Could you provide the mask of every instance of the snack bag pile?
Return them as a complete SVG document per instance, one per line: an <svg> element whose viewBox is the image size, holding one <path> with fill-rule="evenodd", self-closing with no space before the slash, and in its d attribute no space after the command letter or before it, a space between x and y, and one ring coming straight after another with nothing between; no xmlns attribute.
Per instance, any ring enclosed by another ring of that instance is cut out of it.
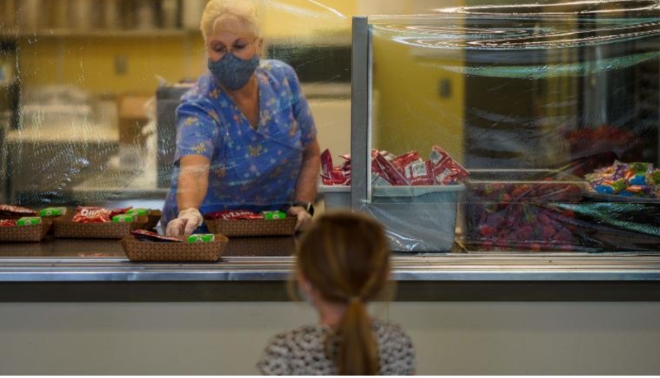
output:
<svg viewBox="0 0 660 378"><path fill-rule="evenodd" d="M34 216L37 214L36 211L23 207L10 205L0 204L0 217L7 216Z"/></svg>
<svg viewBox="0 0 660 378"><path fill-rule="evenodd" d="M589 182L590 186L595 192L600 194L617 195L628 197L634 197L655 198L660 197L660 169L654 169L651 163L636 162L634 163L624 163L616 160L611 166L600 168L589 174L585 175L585 179Z"/></svg>
<svg viewBox="0 0 660 378"><path fill-rule="evenodd" d="M433 146L429 160L422 159L416 150L397 156L385 150L373 150L371 155L372 185L377 186L406 186L437 185L452 185L467 177L470 174L445 151L437 146ZM321 177L324 185L350 185L351 179L351 163L350 156L346 155L341 156L344 160L342 165L333 167L331 154L328 149L321 154L322 168Z"/></svg>

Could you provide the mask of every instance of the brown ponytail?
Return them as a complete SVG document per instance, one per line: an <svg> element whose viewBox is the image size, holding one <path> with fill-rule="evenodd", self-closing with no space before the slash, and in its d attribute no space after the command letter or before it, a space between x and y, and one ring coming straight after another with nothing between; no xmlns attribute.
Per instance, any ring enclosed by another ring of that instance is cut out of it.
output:
<svg viewBox="0 0 660 378"><path fill-rule="evenodd" d="M366 303L378 296L384 289L390 269L390 251L383 227L376 221L366 216L347 212L337 212L323 215L316 220L310 229L302 235L296 257L296 269L314 288L319 295L329 302L348 305L336 330L336 336L328 338L328 343L338 340L338 348L332 357L336 360L338 373L342 375L373 375L379 373L379 360L378 347L371 328L371 322L366 309Z"/></svg>
<svg viewBox="0 0 660 378"><path fill-rule="evenodd" d="M339 348L337 358L337 367L339 375L376 375L379 370L379 362L378 347L371 330L371 325L364 304L356 300L352 300L347 309L338 328L337 332L339 337Z"/></svg>

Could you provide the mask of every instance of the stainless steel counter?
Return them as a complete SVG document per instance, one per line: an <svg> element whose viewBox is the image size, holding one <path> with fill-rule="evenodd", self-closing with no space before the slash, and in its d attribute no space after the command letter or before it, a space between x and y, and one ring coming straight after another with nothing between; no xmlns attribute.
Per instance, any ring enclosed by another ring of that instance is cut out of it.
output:
<svg viewBox="0 0 660 378"><path fill-rule="evenodd" d="M46 289L45 296L34 300L72 300L84 298L88 300L129 300L139 298L143 300L191 300L201 294L213 300L229 300L221 291L228 291L241 300L254 297L266 300L286 300L285 283L290 275L295 239L285 238L233 238L220 262L214 263L132 263L128 261L117 241L47 239L44 243L26 244L0 244L0 300L24 300ZM450 253L452 254L395 255L393 265L393 279L397 281L401 300L466 300L511 298L518 300L660 300L660 255L620 254L536 254ZM117 297L124 290L127 298ZM181 298L181 289L188 293ZM154 290L161 292L154 298ZM88 294L80 296L81 289Z"/></svg>

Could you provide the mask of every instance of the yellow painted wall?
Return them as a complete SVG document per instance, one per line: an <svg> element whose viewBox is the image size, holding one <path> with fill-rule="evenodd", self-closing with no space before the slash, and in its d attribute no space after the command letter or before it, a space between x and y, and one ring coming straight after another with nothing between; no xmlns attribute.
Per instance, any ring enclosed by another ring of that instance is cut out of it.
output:
<svg viewBox="0 0 660 378"><path fill-rule="evenodd" d="M448 152L461 163L463 158L464 90L463 76L442 68L449 65L462 63L462 54L458 51L452 60L429 57L424 55L425 51L396 41L395 37L401 34L382 32L375 30L373 39L374 63L373 82L376 95L376 121L374 128L377 136L373 142L373 148L384 149L398 154L411 150L417 150L423 157L428 158L432 145L438 145ZM444 79L450 83L451 93L450 97L441 97L439 93L440 81Z"/></svg>

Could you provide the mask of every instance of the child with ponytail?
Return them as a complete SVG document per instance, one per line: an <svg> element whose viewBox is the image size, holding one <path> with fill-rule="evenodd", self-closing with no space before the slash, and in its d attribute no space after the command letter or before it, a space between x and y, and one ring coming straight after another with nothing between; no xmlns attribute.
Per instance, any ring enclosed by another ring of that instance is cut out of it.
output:
<svg viewBox="0 0 660 378"><path fill-rule="evenodd" d="M296 256L296 282L300 292L319 312L319 323L276 335L270 342L257 366L264 374L275 375L409 375L414 373L415 359L413 347L410 339L398 325L369 317L366 305L383 293L390 273L390 252L383 228L378 222L365 216L348 212L338 212L322 215L302 237Z"/></svg>

